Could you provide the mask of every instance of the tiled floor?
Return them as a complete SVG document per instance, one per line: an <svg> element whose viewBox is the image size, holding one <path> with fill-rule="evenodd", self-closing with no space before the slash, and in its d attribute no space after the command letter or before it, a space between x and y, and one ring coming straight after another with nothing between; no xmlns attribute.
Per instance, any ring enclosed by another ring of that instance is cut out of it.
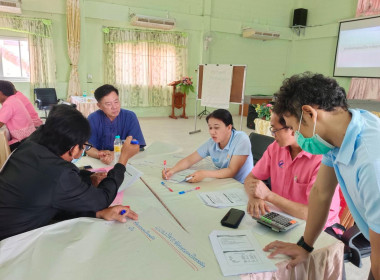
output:
<svg viewBox="0 0 380 280"><path fill-rule="evenodd" d="M196 128L201 130L201 132L193 134L188 133L195 130L195 122L193 117L186 120L184 119L179 119L175 120L167 117L161 117L159 118L139 118L140 123L146 142L148 146L155 141L171 143L174 145L182 147L184 152L189 154L194 151L209 138L208 128L204 117L201 119L197 119ZM350 263L345 264L347 280L363 280L367 279L370 266L370 258L365 258L363 261L363 268L358 268ZM242 128L248 135L253 131L246 126L247 121L246 117L243 117ZM234 127L240 130L240 116L234 116Z"/></svg>

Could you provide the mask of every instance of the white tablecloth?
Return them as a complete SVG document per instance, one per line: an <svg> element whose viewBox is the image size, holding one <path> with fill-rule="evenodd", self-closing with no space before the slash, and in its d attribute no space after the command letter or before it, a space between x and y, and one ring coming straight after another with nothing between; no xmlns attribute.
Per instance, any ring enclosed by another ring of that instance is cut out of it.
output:
<svg viewBox="0 0 380 280"><path fill-rule="evenodd" d="M98 109L96 99L93 97L87 97L75 96L71 96L70 98L70 102L74 104L76 104L78 110L87 118L89 114L90 114Z"/></svg>
<svg viewBox="0 0 380 280"><path fill-rule="evenodd" d="M139 153L130 163L144 172L143 179L181 223L187 231L184 231L155 197L142 181L138 181L124 192L124 205L128 205L140 215L137 223L129 221L125 224L89 218L80 218L47 226L0 241L0 279L102 279L234 279L341 279L343 260L343 244L324 232L315 244L315 250L311 255L309 261L290 270L285 269L287 257L281 255L272 260L278 266L278 271L231 277L223 277L213 252L208 236L212 230L230 230L221 226L220 221L228 210L208 207L197 197L198 192L203 192L233 188L243 188L243 185L233 179L209 179L196 184L184 183L176 184L168 183L176 192L170 192L160 184L163 158L167 160L168 166L172 166L182 155L175 153L166 150L164 145L156 145L161 152L153 151L154 145L150 146L147 151ZM246 214L238 229L249 229L262 246L276 239L295 243L304 232L304 223L286 233L276 233L259 224ZM94 168L105 166L100 161L88 157L84 157L78 162L78 166L91 164ZM201 190L179 195L178 191L191 187L200 186ZM237 208L245 209L245 205Z"/></svg>
<svg viewBox="0 0 380 280"><path fill-rule="evenodd" d="M257 133L269 136L272 136L270 130L270 121L265 120L257 118L254 120L255 126L255 130Z"/></svg>

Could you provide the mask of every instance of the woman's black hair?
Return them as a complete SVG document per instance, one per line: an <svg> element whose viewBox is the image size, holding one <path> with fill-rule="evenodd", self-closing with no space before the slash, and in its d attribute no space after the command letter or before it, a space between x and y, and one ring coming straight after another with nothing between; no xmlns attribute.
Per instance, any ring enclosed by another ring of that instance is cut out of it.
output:
<svg viewBox="0 0 380 280"><path fill-rule="evenodd" d="M15 88L13 84L13 83L10 82L5 80L0 80L0 90L4 95L8 97L15 94Z"/></svg>
<svg viewBox="0 0 380 280"><path fill-rule="evenodd" d="M28 139L46 147L56 155L61 156L77 144L81 149L88 140L91 134L90 126L88 121L80 112L70 105L61 104L53 107L49 114L45 124L40 126Z"/></svg>
<svg viewBox="0 0 380 280"><path fill-rule="evenodd" d="M206 121L207 123L210 118L214 118L219 120L223 122L226 126L231 125L232 125L232 129L235 130L234 126L233 125L233 120L232 116L228 110L222 109L217 109L211 113L206 117Z"/></svg>

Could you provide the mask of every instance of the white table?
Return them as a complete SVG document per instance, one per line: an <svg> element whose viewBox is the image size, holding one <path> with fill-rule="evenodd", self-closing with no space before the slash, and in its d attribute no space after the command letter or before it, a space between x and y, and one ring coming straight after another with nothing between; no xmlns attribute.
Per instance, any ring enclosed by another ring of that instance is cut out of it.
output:
<svg viewBox="0 0 380 280"><path fill-rule="evenodd" d="M70 98L70 102L74 104L76 104L77 107L76 108L87 118L89 114L90 114L98 109L96 99L93 97L72 96L71 96Z"/></svg>
<svg viewBox="0 0 380 280"><path fill-rule="evenodd" d="M323 233L316 243L315 249L308 262L290 270L285 269L287 257L279 256L273 260L279 270L274 273L263 273L230 277L223 277L210 244L208 236L212 230L229 230L221 226L220 221L228 209L218 209L205 206L197 196L197 190L180 196L177 192L190 183L170 184L176 192L170 192L160 184L162 163L163 159L167 159L169 167L178 157L165 151L165 146L160 145L159 152L148 149L129 162L144 172L143 179L157 194L186 229L187 233L181 228L145 185L142 181L138 181L124 192L124 204L129 206L139 214L138 225L131 221L124 224L88 218L79 218L47 226L0 241L0 279L150 279L240 279L306 279L312 274L317 279L341 279L343 251L343 244L332 237ZM238 229L250 229L262 246L276 239L285 241L296 242L303 233L304 224L286 233L275 233L259 224L246 215ZM201 187L201 192L233 188L243 188L241 184L233 179L213 179L195 184ZM100 161L84 156L77 165L91 165L96 168L105 166ZM167 238L157 230L164 229L171 238ZM145 160L149 165L141 165ZM239 209L246 209L242 205Z"/></svg>

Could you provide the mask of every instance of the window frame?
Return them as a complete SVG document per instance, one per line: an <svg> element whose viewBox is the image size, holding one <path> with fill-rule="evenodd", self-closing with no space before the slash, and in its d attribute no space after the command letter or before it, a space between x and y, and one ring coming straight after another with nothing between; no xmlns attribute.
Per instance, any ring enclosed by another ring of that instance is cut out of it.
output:
<svg viewBox="0 0 380 280"><path fill-rule="evenodd" d="M4 75L2 59L2 50L0 47L0 79L4 80L8 80L12 82L30 82L30 76L28 77L5 77ZM27 43L28 47L29 71L30 69L30 58L29 45L29 41L27 37L7 36L0 35L0 40L9 40L18 41L19 51L19 57L21 60L21 52L20 41L23 41ZM20 64L21 76L23 72L23 71L21 66Z"/></svg>

